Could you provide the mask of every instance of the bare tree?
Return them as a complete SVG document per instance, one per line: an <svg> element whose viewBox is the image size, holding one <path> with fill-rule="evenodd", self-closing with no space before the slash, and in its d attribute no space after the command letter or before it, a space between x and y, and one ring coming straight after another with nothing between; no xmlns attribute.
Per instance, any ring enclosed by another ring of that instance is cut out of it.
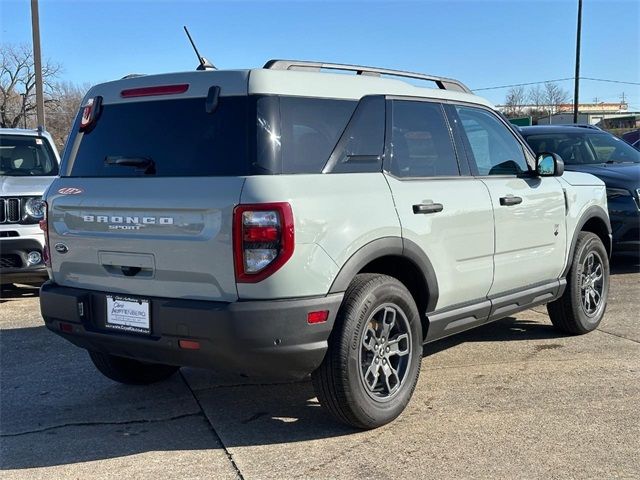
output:
<svg viewBox="0 0 640 480"><path fill-rule="evenodd" d="M24 122L23 116L27 116L36 109L35 94L35 70L31 48L27 45L0 44L0 126L4 128L16 128ZM60 64L45 59L42 66L42 71L45 101L45 106L56 102L57 96L57 78L62 69Z"/></svg>
<svg viewBox="0 0 640 480"><path fill-rule="evenodd" d="M524 86L518 86L510 88L506 95L505 104L505 113L509 118L509 116L514 117L523 114L523 109L526 104L527 99L527 95Z"/></svg>
<svg viewBox="0 0 640 480"><path fill-rule="evenodd" d="M544 105L545 101L543 88L539 84L530 88L528 94L528 101L530 105L534 108L538 110Z"/></svg>
<svg viewBox="0 0 640 480"><path fill-rule="evenodd" d="M570 96L568 91L562 88L558 84L551 82L547 82L544 84L543 95L544 102L548 109L550 114L555 113L560 105L564 104L569 102Z"/></svg>
<svg viewBox="0 0 640 480"><path fill-rule="evenodd" d="M47 130L52 136L59 150L63 148L76 115L79 110L83 98L90 87L88 84L78 85L68 82L61 82L56 85L57 98L55 102L47 106Z"/></svg>

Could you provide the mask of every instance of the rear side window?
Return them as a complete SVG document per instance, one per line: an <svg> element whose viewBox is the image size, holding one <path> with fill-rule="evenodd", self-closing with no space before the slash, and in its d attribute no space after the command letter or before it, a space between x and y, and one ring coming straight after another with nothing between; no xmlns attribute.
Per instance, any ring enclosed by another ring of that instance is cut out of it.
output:
<svg viewBox="0 0 640 480"><path fill-rule="evenodd" d="M172 100L158 100L104 105L93 129L86 133L76 133L72 148L66 148L63 171L69 177L116 177L143 176L151 171L146 167L153 161L154 176L228 176L245 175L249 173L248 137L248 98L244 96L233 97L220 97L217 108L211 113L206 112L204 98ZM77 122L73 129L77 132Z"/></svg>
<svg viewBox="0 0 640 480"><path fill-rule="evenodd" d="M371 96L362 98L331 156L331 173L381 172L382 158L384 147L385 121L385 100L383 96Z"/></svg>
<svg viewBox="0 0 640 480"><path fill-rule="evenodd" d="M463 106L456 106L471 152L471 156L477 166L478 174L482 176L489 175L515 175L527 172L528 168L523 148L508 128L493 114L483 109Z"/></svg>
<svg viewBox="0 0 640 480"><path fill-rule="evenodd" d="M390 172L397 177L422 177L455 176L460 175L456 156L449 131L441 105L436 103L399 100L394 100L392 108L391 159L390 166Z"/></svg>
<svg viewBox="0 0 640 480"><path fill-rule="evenodd" d="M257 152L256 165L263 170L288 174L321 173L349 120L358 102L347 100L295 97L282 97L263 97L257 100Z"/></svg>
<svg viewBox="0 0 640 480"><path fill-rule="evenodd" d="M48 141L43 138L33 136L11 135L2 134L0 137L0 175L5 176L55 176L58 172L58 166L55 158Z"/></svg>

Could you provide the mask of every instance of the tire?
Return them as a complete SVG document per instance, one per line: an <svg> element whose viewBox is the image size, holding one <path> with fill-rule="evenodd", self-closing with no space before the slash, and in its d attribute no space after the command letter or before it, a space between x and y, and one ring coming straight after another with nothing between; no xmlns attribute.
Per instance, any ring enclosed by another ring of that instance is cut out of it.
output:
<svg viewBox="0 0 640 480"><path fill-rule="evenodd" d="M551 321L556 328L566 333L575 335L587 333L597 328L605 314L609 288L609 262L607 252L602 242L598 236L590 232L579 232L576 244L571 267L567 276L567 285L562 297L555 301L548 304L547 308Z"/></svg>
<svg viewBox="0 0 640 480"><path fill-rule="evenodd" d="M329 340L328 350L322 363L312 374L312 380L316 394L320 402L337 420L357 428L372 429L391 422L404 410L414 391L419 375L423 340L420 316L414 300L405 286L395 278L377 274L358 274L348 287Z"/></svg>
<svg viewBox="0 0 640 480"><path fill-rule="evenodd" d="M167 379L177 371L180 367L160 364L146 363L135 360L117 356L94 351L89 351L90 358L97 369L105 376L117 382L130 385L147 385Z"/></svg>

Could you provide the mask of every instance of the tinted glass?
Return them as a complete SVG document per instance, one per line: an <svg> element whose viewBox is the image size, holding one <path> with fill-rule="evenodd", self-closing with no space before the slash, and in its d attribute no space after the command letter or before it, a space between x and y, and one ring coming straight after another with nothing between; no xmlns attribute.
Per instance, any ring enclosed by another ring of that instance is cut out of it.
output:
<svg viewBox="0 0 640 480"><path fill-rule="evenodd" d="M527 135L526 139L536 153L543 152L551 152L559 154L567 165L577 164L584 164L640 162L640 153L622 140L607 133L587 132L576 132L574 133L555 133Z"/></svg>
<svg viewBox="0 0 640 480"><path fill-rule="evenodd" d="M366 97L361 100L358 106L332 155L332 161L336 161L331 171L335 173L376 172L381 171L382 156L384 147L385 97L378 97Z"/></svg>
<svg viewBox="0 0 640 480"><path fill-rule="evenodd" d="M321 173L329 157L355 109L357 102L346 100L294 97L266 97L258 100L257 113L257 155L256 164L269 170L285 173Z"/></svg>
<svg viewBox="0 0 640 480"><path fill-rule="evenodd" d="M5 176L55 176L58 172L58 166L53 153L47 141L43 138L31 136L7 135L4 134L0 136L0 175Z"/></svg>
<svg viewBox="0 0 640 480"><path fill-rule="evenodd" d="M391 173L399 177L426 177L459 175L459 171L456 156L448 128L446 124L442 108L440 104L425 102L402 101L393 101L391 144L392 151L390 169Z"/></svg>
<svg viewBox="0 0 640 480"><path fill-rule="evenodd" d="M527 172L528 168L523 148L509 129L493 114L485 110L471 107L457 106L456 110L459 116L471 150L471 157L475 162L479 175L509 175Z"/></svg>
<svg viewBox="0 0 640 480"><path fill-rule="evenodd" d="M249 172L248 157L248 97L221 97L215 112L208 114L205 109L205 99L158 100L105 105L93 129L87 133L78 133L71 148L65 149L65 170L68 176L99 176L116 177L145 175L145 168L108 164L106 158L143 159L152 160L155 167L155 176L214 176L245 175Z"/></svg>

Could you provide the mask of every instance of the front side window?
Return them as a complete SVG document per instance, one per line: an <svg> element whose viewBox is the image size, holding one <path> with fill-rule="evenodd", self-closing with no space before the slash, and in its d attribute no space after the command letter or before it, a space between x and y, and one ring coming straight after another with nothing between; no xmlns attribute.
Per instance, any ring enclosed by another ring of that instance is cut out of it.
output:
<svg viewBox="0 0 640 480"><path fill-rule="evenodd" d="M393 100L392 112L391 153L390 172L397 177L424 177L455 176L459 175L458 163L450 134L441 105L436 103L399 100Z"/></svg>
<svg viewBox="0 0 640 480"><path fill-rule="evenodd" d="M517 175L529 171L523 148L506 126L493 114L483 109L463 106L457 106L456 110L461 121L471 151L470 155L475 163L479 175Z"/></svg>
<svg viewBox="0 0 640 480"><path fill-rule="evenodd" d="M55 176L58 172L58 166L54 155L45 139L33 136L11 135L2 134L0 137L0 175L5 176Z"/></svg>

